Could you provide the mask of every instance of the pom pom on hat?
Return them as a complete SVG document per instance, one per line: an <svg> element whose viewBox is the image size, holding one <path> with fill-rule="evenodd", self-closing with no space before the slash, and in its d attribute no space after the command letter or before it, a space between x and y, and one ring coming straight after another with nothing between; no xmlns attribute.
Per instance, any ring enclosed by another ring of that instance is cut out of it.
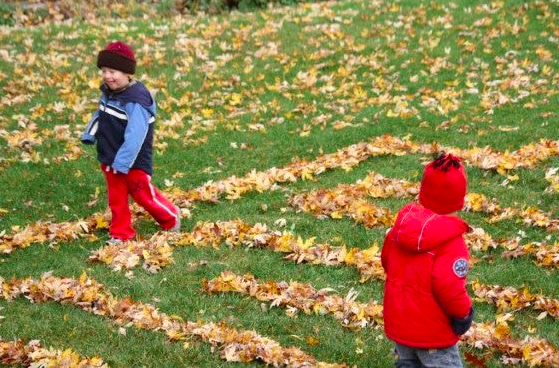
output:
<svg viewBox="0 0 559 368"><path fill-rule="evenodd" d="M439 157L425 167L419 195L419 202L426 208L440 214L448 214L462 209L467 189L467 176L464 167L459 158L451 154L442 153Z"/></svg>
<svg viewBox="0 0 559 368"><path fill-rule="evenodd" d="M135 74L136 61L133 49L125 43L120 41L116 41L108 44L103 50L99 52L97 60L97 67L99 68L106 67L124 72L128 74Z"/></svg>

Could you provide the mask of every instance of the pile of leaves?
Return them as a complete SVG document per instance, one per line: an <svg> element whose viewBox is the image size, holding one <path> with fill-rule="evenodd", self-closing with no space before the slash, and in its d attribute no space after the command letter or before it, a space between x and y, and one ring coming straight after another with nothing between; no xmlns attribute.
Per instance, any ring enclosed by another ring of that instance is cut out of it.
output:
<svg viewBox="0 0 559 368"><path fill-rule="evenodd" d="M303 239L288 231L276 231L268 229L267 225L259 223L253 225L238 220L234 221L207 222L198 223L191 232L178 234L163 233L154 235L151 239L139 242L129 241L124 246L108 245L94 252L90 257L90 261L104 263L116 270L129 269L137 266L142 258L144 259L143 268L151 272L157 272L163 267L172 263L172 246L216 247L224 243L232 247L243 246L250 248L264 248L283 253L287 253L286 259L299 263L306 262L314 264L335 265L346 265L356 267L361 273L363 282L371 278L384 279L384 273L380 261L378 245L374 244L368 249L354 248L348 249L344 246L335 246L325 243L316 243L315 238Z"/></svg>
<svg viewBox="0 0 559 368"><path fill-rule="evenodd" d="M89 313L109 318L122 327L132 325L139 329L161 331L172 341L183 341L190 337L196 337L219 349L221 358L228 361L247 362L259 360L271 365L296 367L313 366L325 368L348 367L343 364L332 364L320 362L297 348L284 348L273 340L259 335L253 331L238 331L223 324L184 321L182 318L161 313L152 305L134 301L127 297L120 299L107 292L103 285L88 277L85 272L77 279L56 277L49 273L45 274L39 279L14 279L7 281L0 277L1 298L8 301L23 296L36 304L51 301L72 305Z"/></svg>
<svg viewBox="0 0 559 368"><path fill-rule="evenodd" d="M481 300L495 304L499 312L508 311L515 311L529 307L538 311L543 311L537 319L541 319L548 315L556 319L559 319L559 300L550 298L539 294L533 294L526 286L519 290L512 287L506 287L499 285L486 285L482 284L477 281L473 281L470 286L474 292L475 296Z"/></svg>
<svg viewBox="0 0 559 368"><path fill-rule="evenodd" d="M251 274L239 275L229 271L223 271L219 276L213 279L204 281L203 286L204 291L212 293L235 292L251 296L261 301L270 302L270 307L279 306L287 307L287 314L292 316L299 311L309 314L313 313L321 315L330 314L335 318L341 320L342 326L349 328L360 328L371 327L382 323L382 305L375 301L371 301L367 304L354 301L359 294L353 289L344 297L334 293L332 289L328 288L317 290L311 285L297 282L271 281L260 283Z"/></svg>
<svg viewBox="0 0 559 368"><path fill-rule="evenodd" d="M370 227L381 225L390 226L392 222L392 217L388 209L381 208L365 200L364 197L379 198L413 198L419 193L419 184L401 179L386 178L377 173L372 172L364 178L353 184L342 184L332 189L320 189L300 194L292 195L289 204L303 211L311 213L320 218L330 217L335 219L339 219L346 215L358 222ZM551 230L559 230L559 220L551 218L550 214L545 213L538 208L533 206L522 209L510 207L500 207L496 199L489 199L483 194L471 192L466 195L463 211L482 212L492 215L487 222L492 223L518 217L525 225L541 227Z"/></svg>
<svg viewBox="0 0 559 368"><path fill-rule="evenodd" d="M462 338L463 342L477 349L487 349L504 353L500 359L504 364L509 365L523 363L532 366L540 366L553 367L559 365L559 354L556 348L547 341L536 337L528 336L521 340L516 339L512 337L510 327L507 322L511 317L510 315L498 316L495 322L487 323L473 323L471 328Z"/></svg>
<svg viewBox="0 0 559 368"><path fill-rule="evenodd" d="M27 344L21 340L7 341L0 339L0 362L4 365L15 365L27 367L61 367L84 368L109 368L108 364L104 363L103 360L97 357L89 358L84 358L70 349L67 349L62 351L43 347L38 340L30 340Z"/></svg>
<svg viewBox="0 0 559 368"><path fill-rule="evenodd" d="M539 242L530 242L521 246L518 242L511 242L503 244L507 250L503 252L503 257L508 258L514 258L526 255L533 255L536 259L537 264L544 267L559 268L559 243L557 242L551 245Z"/></svg>

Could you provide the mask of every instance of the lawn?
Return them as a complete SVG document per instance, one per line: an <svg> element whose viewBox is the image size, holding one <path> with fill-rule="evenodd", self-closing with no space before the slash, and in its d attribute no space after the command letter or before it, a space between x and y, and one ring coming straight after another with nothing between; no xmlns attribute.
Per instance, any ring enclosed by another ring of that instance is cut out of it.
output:
<svg viewBox="0 0 559 368"><path fill-rule="evenodd" d="M459 347L467 365L496 367L514 363L550 366L559 364L559 274L559 174L559 4L555 1L430 1L346 0L305 4L217 16L146 17L131 12L107 18L50 23L28 27L0 26L0 286L0 336L3 341L40 341L56 361L56 353L99 358L112 367L237 367L268 364L317 366L319 361L363 367L393 367L392 343L384 337L380 312L384 280L377 263L383 238L400 206L414 199L423 166L442 148L462 155L466 164L470 195L461 216L476 230L467 237L472 257L469 291L475 301L476 325ZM133 45L138 61L137 77L155 92L158 105L153 182L180 206L183 216L181 234L160 233L153 220L136 210L137 240L122 248L104 247L108 238L105 185L93 147L81 145L78 137L98 104L100 77L95 64L97 52L115 38ZM14 345L0 344L0 360L16 363Z"/></svg>

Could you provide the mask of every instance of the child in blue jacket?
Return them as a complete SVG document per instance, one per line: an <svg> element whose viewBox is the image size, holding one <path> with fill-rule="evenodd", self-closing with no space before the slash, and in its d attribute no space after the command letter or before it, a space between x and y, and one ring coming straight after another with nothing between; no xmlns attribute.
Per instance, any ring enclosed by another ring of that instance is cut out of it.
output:
<svg viewBox="0 0 559 368"><path fill-rule="evenodd" d="M130 46L120 41L116 41L108 44L98 55L97 65L101 70L103 82L101 88L101 96L98 107L81 138L84 144L96 144L98 158L107 183L108 193L108 201L112 216L109 232L111 237L109 243L115 244L135 238L135 232L132 226L128 198L128 194L153 217L164 230L180 231L180 210L160 193L151 182L153 167L152 158L154 126L156 111L156 104L148 89L140 82L131 78L135 72L136 62L134 52Z"/></svg>

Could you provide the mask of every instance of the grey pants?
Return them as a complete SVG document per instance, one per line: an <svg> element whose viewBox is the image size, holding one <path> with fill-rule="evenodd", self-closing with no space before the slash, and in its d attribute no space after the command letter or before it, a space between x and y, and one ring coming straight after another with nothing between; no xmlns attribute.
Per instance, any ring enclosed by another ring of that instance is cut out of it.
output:
<svg viewBox="0 0 559 368"><path fill-rule="evenodd" d="M442 349L423 349L410 347L396 343L395 350L398 357L395 366L399 368L463 368L463 367L458 348L456 344L450 347Z"/></svg>

